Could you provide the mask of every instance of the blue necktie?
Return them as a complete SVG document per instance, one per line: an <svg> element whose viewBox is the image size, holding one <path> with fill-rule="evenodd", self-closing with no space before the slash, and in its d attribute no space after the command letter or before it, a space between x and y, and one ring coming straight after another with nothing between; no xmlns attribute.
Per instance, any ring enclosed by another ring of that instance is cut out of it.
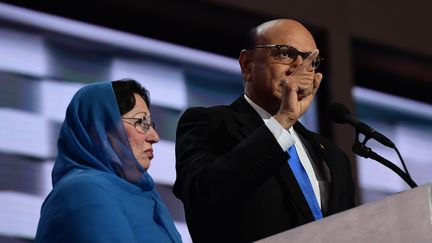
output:
<svg viewBox="0 0 432 243"><path fill-rule="evenodd" d="M319 205L316 198L310 181L304 168L301 163L294 145L292 145L288 150L288 154L290 155L290 159L288 161L289 166L290 166L299 185L302 191L311 210L316 221L317 220L323 218Z"/></svg>

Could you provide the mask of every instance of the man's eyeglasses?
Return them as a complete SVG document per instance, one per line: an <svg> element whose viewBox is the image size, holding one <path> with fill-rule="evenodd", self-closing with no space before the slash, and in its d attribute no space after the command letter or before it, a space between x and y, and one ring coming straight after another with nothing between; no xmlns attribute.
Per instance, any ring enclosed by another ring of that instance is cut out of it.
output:
<svg viewBox="0 0 432 243"><path fill-rule="evenodd" d="M147 115L142 118L121 118L122 120L128 124L133 125L139 134L140 133L145 134L150 128L151 126L154 130L155 128L155 123L151 121L149 117ZM131 122L129 120L135 120Z"/></svg>
<svg viewBox="0 0 432 243"><path fill-rule="evenodd" d="M248 48L248 49L265 48L271 48L273 51L273 57L277 59L277 61L282 63L283 64L290 64L294 62L297 58L298 56L302 56L303 61L313 52L302 52L291 46L287 45L265 44L261 44L263 45L255 45ZM321 62L322 58L318 55L312 62L311 65L313 69L317 69L319 66Z"/></svg>

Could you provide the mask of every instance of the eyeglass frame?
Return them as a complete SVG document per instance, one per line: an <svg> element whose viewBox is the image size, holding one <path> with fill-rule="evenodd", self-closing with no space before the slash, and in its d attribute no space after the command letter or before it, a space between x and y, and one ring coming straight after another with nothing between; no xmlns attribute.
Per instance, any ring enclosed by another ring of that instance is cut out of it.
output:
<svg viewBox="0 0 432 243"><path fill-rule="evenodd" d="M277 51L280 52L281 48L284 47L288 48L288 50L292 50L295 54L295 58L291 57L292 61L288 63L285 63L288 65L292 63L296 60L298 56L302 56L303 61L313 52L302 52L296 49L296 48L289 45L283 44L258 44L249 47L246 49L250 50L258 48L276 48ZM323 58L318 55L317 56L314 61L312 61L311 65L314 70L315 70L319 67L322 60L324 60Z"/></svg>
<svg viewBox="0 0 432 243"><path fill-rule="evenodd" d="M156 122L150 121L152 122L148 122L149 119L146 114L146 116L142 118L123 118L122 116L121 120L128 124L133 125L138 133L145 134L150 130L150 128L151 126L154 130L156 126L155 123ZM138 124L141 127L142 131L142 133L137 127ZM126 120L137 120L134 122L129 122Z"/></svg>

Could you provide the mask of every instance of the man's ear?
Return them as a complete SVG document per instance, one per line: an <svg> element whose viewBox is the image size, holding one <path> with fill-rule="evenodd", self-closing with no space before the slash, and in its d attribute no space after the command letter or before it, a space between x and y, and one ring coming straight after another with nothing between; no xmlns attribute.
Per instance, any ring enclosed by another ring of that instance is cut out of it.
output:
<svg viewBox="0 0 432 243"><path fill-rule="evenodd" d="M241 70L243 80L246 81L250 81L251 77L251 62L252 60L251 53L245 49L241 51L239 57L239 62Z"/></svg>

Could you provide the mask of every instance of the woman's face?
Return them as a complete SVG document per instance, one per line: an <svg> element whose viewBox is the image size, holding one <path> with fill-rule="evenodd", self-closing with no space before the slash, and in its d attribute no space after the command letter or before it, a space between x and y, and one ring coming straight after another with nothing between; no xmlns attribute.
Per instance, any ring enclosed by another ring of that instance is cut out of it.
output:
<svg viewBox="0 0 432 243"><path fill-rule="evenodd" d="M158 133L155 130L151 125L151 119L150 112L147 106L142 97L137 94L134 94L135 99L136 103L133 109L123 115L122 119L127 136L134 155L137 160L144 168L144 169L148 169L150 165L150 161L153 157L153 150L152 145L160 140ZM143 126L140 124L143 120Z"/></svg>

